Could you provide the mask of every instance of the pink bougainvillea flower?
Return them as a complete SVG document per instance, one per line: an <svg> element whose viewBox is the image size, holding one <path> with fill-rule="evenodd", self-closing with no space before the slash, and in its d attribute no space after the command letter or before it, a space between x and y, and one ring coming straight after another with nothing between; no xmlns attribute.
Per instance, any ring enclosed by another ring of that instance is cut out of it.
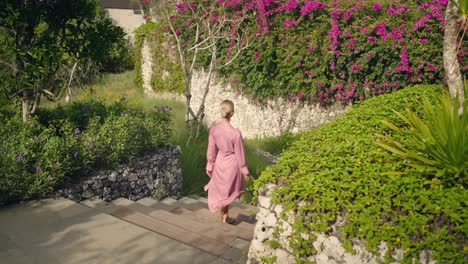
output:
<svg viewBox="0 0 468 264"><path fill-rule="evenodd" d="M372 43L377 42L377 38L374 36L369 36L367 39L367 43Z"/></svg>
<svg viewBox="0 0 468 264"><path fill-rule="evenodd" d="M297 27L297 25L298 25L296 21L287 20L289 21L285 21L284 25L285 29L294 28L292 27Z"/></svg>
<svg viewBox="0 0 468 264"><path fill-rule="evenodd" d="M258 61L260 57L260 53L257 51L256 51L254 56L256 61Z"/></svg>
<svg viewBox="0 0 468 264"><path fill-rule="evenodd" d="M377 2L375 3L374 4L372 8L373 11L377 12L382 10L383 9L383 5L381 3Z"/></svg>
<svg viewBox="0 0 468 264"><path fill-rule="evenodd" d="M346 20L348 20L352 18L353 17L353 13L351 11L347 10L346 9L343 13L343 18Z"/></svg>
<svg viewBox="0 0 468 264"><path fill-rule="evenodd" d="M305 16L311 13L316 10L321 9L325 9L326 7L326 5L318 1L306 1L300 11L301 16Z"/></svg>
<svg viewBox="0 0 468 264"><path fill-rule="evenodd" d="M422 43L427 43L428 41L428 39L420 39L419 42Z"/></svg>
<svg viewBox="0 0 468 264"><path fill-rule="evenodd" d="M394 28L391 33L391 37L396 40L399 41L403 40L404 34L404 32L402 28Z"/></svg>
<svg viewBox="0 0 468 264"><path fill-rule="evenodd" d="M425 23L431 19L432 19L432 15L430 14L422 18L415 23L416 24L412 26L413 30L417 30L423 27Z"/></svg>
<svg viewBox="0 0 468 264"><path fill-rule="evenodd" d="M386 28L387 26L385 22L382 22L380 23L375 26L375 30L376 32L379 36L384 37L387 35Z"/></svg>
<svg viewBox="0 0 468 264"><path fill-rule="evenodd" d="M358 64L353 64L351 68L351 70L353 73L357 73L358 71L359 70L363 68L363 66Z"/></svg>

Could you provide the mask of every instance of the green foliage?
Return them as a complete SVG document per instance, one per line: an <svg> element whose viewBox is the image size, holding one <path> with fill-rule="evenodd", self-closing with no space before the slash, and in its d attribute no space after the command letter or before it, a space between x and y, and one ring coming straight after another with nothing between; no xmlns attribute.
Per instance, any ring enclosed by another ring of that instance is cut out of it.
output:
<svg viewBox="0 0 468 264"><path fill-rule="evenodd" d="M184 75L183 71L175 56L175 52L171 46L164 28L165 24L162 22L156 23L148 22L136 30L136 61L135 67L137 72L136 83L141 86L143 81L142 78L141 66L143 62L141 53L144 40L147 41L151 50L153 64L151 80L151 87L158 92L171 92L181 94L185 92Z"/></svg>
<svg viewBox="0 0 468 264"><path fill-rule="evenodd" d="M383 142L377 142L378 145L396 155L404 160L408 166L412 167L415 170L405 170L400 174L418 173L430 177L437 177L448 184L457 183L468 184L468 113L468 107L465 103L464 109L464 113L460 118L458 114L458 99L456 99L452 105L449 93L444 93L440 101L431 102L427 98L423 102L423 117L421 118L409 107L402 113L398 112L394 113L405 123L402 128L390 122L384 121L384 124L398 134L399 139L389 136L382 137ZM384 157L391 159L391 155L387 153Z"/></svg>
<svg viewBox="0 0 468 264"><path fill-rule="evenodd" d="M168 141L172 134L171 118L169 112L161 110L147 113L132 107L127 106L125 102L118 102L108 106L96 101L69 104L64 107L40 110L38 115L29 122L22 122L20 116L5 118L5 125L0 127L0 168L2 168L0 176L0 204L36 197L41 197L49 193L53 188L61 185L70 180L76 179L96 168L110 167L129 161L143 152L152 151Z"/></svg>
<svg viewBox="0 0 468 264"><path fill-rule="evenodd" d="M112 47L109 53L103 60L101 63L102 71L109 73L118 73L133 69L135 63L133 46L130 41L131 40L121 38L119 41L112 43Z"/></svg>
<svg viewBox="0 0 468 264"><path fill-rule="evenodd" d="M260 260L262 264L272 264L277 263L277 257L275 256L272 256L268 257L261 257Z"/></svg>
<svg viewBox="0 0 468 264"><path fill-rule="evenodd" d="M259 139L246 140L250 145L263 150L273 155L280 155L283 151L287 149L298 136L299 135L295 135L290 132L285 132L282 136L276 137L270 137Z"/></svg>
<svg viewBox="0 0 468 264"><path fill-rule="evenodd" d="M6 0L0 2L0 90L10 98L21 100L23 104L23 118L27 119L38 108L41 98L56 100L61 97L69 78L67 67L75 62L87 63L91 61L103 67L107 70L118 70L121 66L115 66L115 62L128 68L128 56L123 53L126 47L123 29L113 25L112 20L106 16L105 11L96 0L90 0L68 1L64 0L54 1L26 1Z"/></svg>
<svg viewBox="0 0 468 264"><path fill-rule="evenodd" d="M255 183L253 189L257 190L267 182L271 182L279 184L272 197L273 201L296 213L293 234L302 233L310 235L307 239L303 236L295 236L289 241L298 260L312 253L309 246L315 239L312 232L331 232L331 226L340 215L348 221L337 231L343 241L359 238L366 240L369 251L377 252L379 243L383 241L387 242L391 251L399 247L405 250L403 263L411 263L411 259L417 256L422 249L431 249L435 258L442 263L462 263L467 257L465 242L468 232L466 221L468 217L467 210L468 193L465 184L457 183L447 186L440 180L428 175L422 178L419 174L409 173L404 176L382 174L389 171L403 171L407 166L404 161L382 159L382 151L375 143L380 134L389 134L396 138L401 138L381 122L385 120L401 127L404 123L392 110L402 112L408 104L418 116L423 115L424 110L420 105L423 98L435 103L441 95L440 88L433 86L415 86L398 92L373 98L356 106L336 120L315 130L301 135L283 155L277 164L268 168ZM386 261L390 262L390 255Z"/></svg>

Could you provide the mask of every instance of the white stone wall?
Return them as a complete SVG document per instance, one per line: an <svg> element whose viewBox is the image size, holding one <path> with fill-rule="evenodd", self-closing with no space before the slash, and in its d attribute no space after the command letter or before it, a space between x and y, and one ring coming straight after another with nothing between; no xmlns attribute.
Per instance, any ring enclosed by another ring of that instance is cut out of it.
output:
<svg viewBox="0 0 468 264"><path fill-rule="evenodd" d="M317 104L293 103L283 99L269 100L263 104L254 103L246 97L238 94L230 85L212 78L210 85L210 89L205 102L205 122L209 128L215 122L220 119L219 108L219 104L226 99L233 101L235 106L235 114L231 121L233 126L240 129L244 138L254 138L261 137L279 136L288 131L294 133L305 131L315 128L336 118L348 110L350 107L344 107L340 105L335 105L328 108L321 107ZM142 54L143 62L142 66L143 82L144 92L149 96L167 99L175 99L185 102L185 96L168 93L155 93L151 87L152 63L150 49L145 41L142 50ZM191 106L195 113L198 111L203 95L207 78L207 73L200 71L195 71L192 77L191 84Z"/></svg>
<svg viewBox="0 0 468 264"><path fill-rule="evenodd" d="M145 23L145 21L142 14L134 14L133 10L129 9L113 9L109 8L105 10L109 11L108 12L110 17L115 21L117 25L123 28L124 30L133 41L134 38L134 31L140 26Z"/></svg>
<svg viewBox="0 0 468 264"><path fill-rule="evenodd" d="M259 199L258 203L259 211L256 216L257 222L254 231L254 236L248 254L248 264L261 263L261 257L271 257L276 256L276 263L283 264L296 263L292 250L289 246L289 241L294 231L292 227L295 219L294 213L286 212L287 217L286 221L281 219L280 215L284 210L282 206L271 203L271 193L276 186L272 184L267 184L267 186L259 191ZM379 254L378 256L367 251L363 240L354 240L353 245L354 253L348 253L344 248L339 238L336 234L336 229L344 224L344 218L338 218L337 222L332 227L333 231L331 235L326 235L322 233L312 233L317 237L315 242L313 242L313 246L317 254L309 257L305 260L311 263L322 264L364 264L362 263L372 264L383 263L385 254L388 250L386 243L382 242L379 246ZM426 250L420 253L418 261L422 264L432 264L437 263L430 256L430 251ZM400 263L403 257L403 249L399 249L392 257L396 260L391 263ZM267 241L272 240L278 241L281 245L281 248L273 249L268 246ZM278 238L274 238L273 234L275 227L281 227L283 231ZM303 234L306 238L309 234Z"/></svg>
<svg viewBox="0 0 468 264"><path fill-rule="evenodd" d="M151 54L151 50L146 40L144 40L142 47L142 75L142 84L144 92L146 96L158 98L163 99L173 99L178 100L185 103L185 96L167 92L163 93L156 93L153 89L151 85L151 81L153 72L152 68L153 66L153 60Z"/></svg>
<svg viewBox="0 0 468 264"><path fill-rule="evenodd" d="M238 94L230 85L213 79L210 85L210 90L205 102L205 122L209 127L220 118L219 109L219 104L226 99L233 101L235 106L235 113L231 121L234 127L239 128L245 138L249 138L273 136L279 136L288 131L295 133L312 129L330 121L342 114L350 108L336 105L329 108L325 108L315 105L300 103L292 103L283 99L269 100L263 104L254 104L246 97ZM191 105L194 110L197 111L203 96L204 89L207 78L207 74L199 71L194 73L192 79L192 96Z"/></svg>

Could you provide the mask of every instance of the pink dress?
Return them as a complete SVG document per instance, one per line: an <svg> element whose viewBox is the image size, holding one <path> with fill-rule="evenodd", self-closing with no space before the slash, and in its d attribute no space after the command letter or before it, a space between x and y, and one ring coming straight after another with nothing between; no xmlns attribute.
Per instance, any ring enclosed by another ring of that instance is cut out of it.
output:
<svg viewBox="0 0 468 264"><path fill-rule="evenodd" d="M227 123L219 122L211 127L209 136L206 171L212 171L212 175L210 181L205 187L205 191L208 191L208 206L211 212L215 212L222 207L230 204L244 192L244 184L243 175L249 174L246 162L244 146L241 132Z"/></svg>

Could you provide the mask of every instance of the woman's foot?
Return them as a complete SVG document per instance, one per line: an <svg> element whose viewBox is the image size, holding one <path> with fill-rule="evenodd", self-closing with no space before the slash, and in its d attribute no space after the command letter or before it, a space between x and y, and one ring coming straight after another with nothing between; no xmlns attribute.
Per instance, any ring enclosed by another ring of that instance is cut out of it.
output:
<svg viewBox="0 0 468 264"><path fill-rule="evenodd" d="M227 215L223 215L222 222L225 224L232 224L236 221L232 218L231 218L226 214Z"/></svg>

